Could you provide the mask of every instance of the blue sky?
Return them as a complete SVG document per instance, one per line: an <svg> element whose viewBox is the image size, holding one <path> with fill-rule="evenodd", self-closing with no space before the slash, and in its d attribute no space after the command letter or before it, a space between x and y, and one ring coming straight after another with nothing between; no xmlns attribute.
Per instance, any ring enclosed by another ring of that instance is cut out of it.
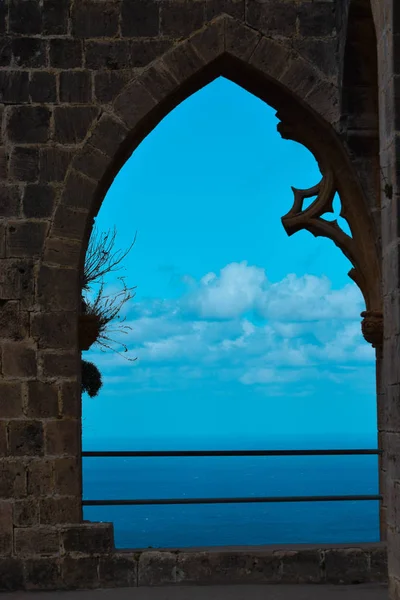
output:
<svg viewBox="0 0 400 600"><path fill-rule="evenodd" d="M183 102L153 130L119 172L104 201L95 225L101 230L117 226L117 248L127 248L137 230L137 241L125 262L124 275L129 286L137 285L136 295L123 313L132 329L122 338L137 361L133 363L94 346L84 357L94 361L103 372L104 386L98 398L83 400L83 438L85 447L158 448L211 446L242 447L277 446L280 440L303 438L340 439L348 446L362 438L375 444L376 424L374 351L362 338L359 313L365 308L361 293L347 275L351 265L332 242L301 231L288 238L280 219L294 203L291 186L308 189L321 179L315 159L304 146L279 138L275 110L230 81L221 77ZM341 203L336 199L335 214L326 218L337 218ZM110 289L116 286L115 276L105 281ZM340 225L348 232L347 224L339 218Z"/></svg>

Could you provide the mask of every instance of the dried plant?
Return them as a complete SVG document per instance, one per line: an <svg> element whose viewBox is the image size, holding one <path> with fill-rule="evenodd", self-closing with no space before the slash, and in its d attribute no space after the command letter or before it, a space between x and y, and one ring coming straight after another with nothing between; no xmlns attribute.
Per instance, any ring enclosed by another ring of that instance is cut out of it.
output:
<svg viewBox="0 0 400 600"><path fill-rule="evenodd" d="M100 284L99 290L93 298L89 298L87 292L84 296L85 315L94 315L98 318L99 326L99 334L96 342L103 351L110 350L122 355L112 344L121 345L124 353L129 352L126 344L113 338L113 334L118 333L122 333L126 334L132 329L129 325L124 325L125 318L121 318L119 314L125 303L134 298L136 286L128 288L123 277L117 278L122 284L122 291L105 295L104 291L105 285L103 281ZM130 361L135 362L136 358L123 357ZM110 324L115 323L115 328Z"/></svg>
<svg viewBox="0 0 400 600"><path fill-rule="evenodd" d="M126 251L119 250L115 251L114 248L117 231L115 225L114 228L101 233L95 228L90 238L85 260L83 272L82 285L82 290L89 290L90 285L101 282L106 274L118 271L122 269L121 263L131 250L136 241L137 234L136 232L132 243Z"/></svg>

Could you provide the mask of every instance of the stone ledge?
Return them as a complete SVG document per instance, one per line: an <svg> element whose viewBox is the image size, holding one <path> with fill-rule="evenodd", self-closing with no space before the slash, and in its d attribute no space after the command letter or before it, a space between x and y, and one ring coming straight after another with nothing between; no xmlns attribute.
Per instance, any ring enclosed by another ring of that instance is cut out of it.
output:
<svg viewBox="0 0 400 600"><path fill-rule="evenodd" d="M57 557L11 557L0 559L0 591L29 590L86 589L173 585L281 584L325 583L346 585L364 583L387 583L387 561L385 543L329 546L316 545L204 548L194 548L182 550L119 550L109 551L109 541L102 552L97 543L92 554L71 551ZM109 524L99 524L98 530L109 532ZM77 527L80 536L87 527Z"/></svg>

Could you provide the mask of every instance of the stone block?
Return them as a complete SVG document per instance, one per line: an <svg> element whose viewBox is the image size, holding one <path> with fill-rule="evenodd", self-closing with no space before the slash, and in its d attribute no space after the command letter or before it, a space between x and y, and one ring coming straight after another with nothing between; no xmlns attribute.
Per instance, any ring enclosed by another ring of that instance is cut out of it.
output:
<svg viewBox="0 0 400 600"><path fill-rule="evenodd" d="M7 232L7 253L8 257L14 257L18 258L39 256L41 254L48 228L48 223L45 221L26 222L16 221L8 221Z"/></svg>
<svg viewBox="0 0 400 600"><path fill-rule="evenodd" d="M335 76L337 72L336 46L337 42L336 38L319 40L311 39L301 39L294 42L293 47L299 52L302 57L311 62L313 66L317 67L325 76L330 77Z"/></svg>
<svg viewBox="0 0 400 600"><path fill-rule="evenodd" d="M13 39L11 45L11 50L15 67L16 66L26 68L41 68L46 66L46 46L44 40L36 37L32 38L21 37Z"/></svg>
<svg viewBox="0 0 400 600"><path fill-rule="evenodd" d="M40 34L42 27L42 14L39 0L25 0L22 2L19 0L11 0L9 7L9 30L14 33L21 34Z"/></svg>
<svg viewBox="0 0 400 600"><path fill-rule="evenodd" d="M55 103L57 100L57 85L55 72L53 73L42 71L32 71L29 83L29 95L32 102L45 103Z"/></svg>
<svg viewBox="0 0 400 600"><path fill-rule="evenodd" d="M95 70L104 69L110 69L114 70L132 68L131 51L131 41L125 40L114 40L112 41L89 41L85 43L85 62L86 68Z"/></svg>
<svg viewBox="0 0 400 600"><path fill-rule="evenodd" d="M110 157L113 158L126 140L128 135L128 130L118 121L107 114L104 114L97 124L89 140L90 145ZM96 186L92 180L90 183L91 190L87 190L86 194L92 200ZM76 188L81 187L82 184L85 185L85 181L81 183L78 178L75 186ZM86 188L90 184L86 181ZM72 191L70 185L68 191ZM79 191L76 190L75 195Z"/></svg>
<svg viewBox="0 0 400 600"><path fill-rule="evenodd" d="M64 206L90 210L92 206L94 197L97 187L96 182L79 172L72 169L66 179L64 191L62 197L62 203ZM93 136L89 139L92 140ZM97 125L95 130L97 130Z"/></svg>
<svg viewBox="0 0 400 600"><path fill-rule="evenodd" d="M323 562L325 569L327 583L344 584L350 584L363 583L368 580L368 554L359 548L337 550L333 549L324 551L324 557Z"/></svg>
<svg viewBox="0 0 400 600"><path fill-rule="evenodd" d="M17 185L0 185L0 218L5 217L15 217L19 216L20 212L21 204L21 187Z"/></svg>
<svg viewBox="0 0 400 600"><path fill-rule="evenodd" d="M75 353L52 353L47 352L41 353L42 365L42 370L44 377L53 378L70 378L76 376L80 368L80 356ZM74 415L66 414L64 408L62 414L65 416L76 416ZM68 383L68 385L74 385L69 383Z"/></svg>
<svg viewBox="0 0 400 600"><path fill-rule="evenodd" d="M299 29L300 36L307 36L322 37L334 35L336 31L336 16L335 12L336 7L331 3L320 2L314 4L310 10L310 5L304 4L298 7Z"/></svg>
<svg viewBox="0 0 400 600"><path fill-rule="evenodd" d="M112 554L104 557L100 557L99 568L99 576L100 586L103 588L135 587L137 582L137 569L138 563L134 556L124 555Z"/></svg>
<svg viewBox="0 0 400 600"><path fill-rule="evenodd" d="M36 420L12 420L9 424L9 442L10 454L14 456L41 456L44 452L44 443L43 422Z"/></svg>
<svg viewBox="0 0 400 600"><path fill-rule="evenodd" d="M59 69L81 68L83 65L83 44L81 40L77 39L59 38L61 39L52 39L50 42L50 66Z"/></svg>
<svg viewBox="0 0 400 600"><path fill-rule="evenodd" d="M154 98L158 100L165 98L178 87L178 82L175 78L166 68L162 60L157 60L155 64L147 68L140 76L140 81L150 94Z"/></svg>
<svg viewBox="0 0 400 600"><path fill-rule="evenodd" d="M63 382L61 392L61 405L62 415L65 417L80 418L81 408L81 390L76 382ZM73 365L75 368L74 374L78 373L78 369L80 366L79 359L78 357L78 362L74 356L75 359Z"/></svg>
<svg viewBox="0 0 400 600"><path fill-rule="evenodd" d="M111 159L103 154L103 153L87 145L83 149L76 157L73 161L73 168L77 171L96 181L97 180L101 180L110 164Z"/></svg>
<svg viewBox="0 0 400 600"><path fill-rule="evenodd" d="M32 182L37 180L39 173L39 152L37 148L21 147L14 147L11 153L10 160L10 172L11 178L20 181Z"/></svg>
<svg viewBox="0 0 400 600"><path fill-rule="evenodd" d="M37 289L37 299L43 309L53 311L72 311L76 309L77 301L77 290L79 283L79 274L78 270L59 267L53 267L42 265L39 271Z"/></svg>
<svg viewBox="0 0 400 600"><path fill-rule="evenodd" d="M249 60L254 51L261 39L261 34L257 31L244 25L233 18L230 18L225 20L225 46L226 50L229 54L245 61Z"/></svg>
<svg viewBox="0 0 400 600"><path fill-rule="evenodd" d="M0 71L0 101L4 103L11 104L17 103L21 104L29 101L29 74L25 71L7 71Z"/></svg>
<svg viewBox="0 0 400 600"><path fill-rule="evenodd" d="M26 576L26 590L36 590L40 591L47 590L57 590L62 589L62 583L60 559L59 558L40 558L28 559L24 561Z"/></svg>
<svg viewBox="0 0 400 600"><path fill-rule="evenodd" d="M222 14L227 14L239 20L244 21L245 19L245 0L206 0L206 20L209 21Z"/></svg>
<svg viewBox="0 0 400 600"><path fill-rule="evenodd" d="M60 455L77 456L79 451L80 443L80 421L71 419L69 420L65 420L47 421L45 425L45 431L46 451L48 455Z"/></svg>
<svg viewBox="0 0 400 600"><path fill-rule="evenodd" d="M43 24L42 31L44 35L64 35L68 33L68 21L70 4L70 0L43 0Z"/></svg>
<svg viewBox="0 0 400 600"><path fill-rule="evenodd" d="M281 3L274 3L272 10L270 2L247 2L246 23L255 29L270 37L276 35L290 37L294 36L296 32L296 25L298 10L297 4L285 2Z"/></svg>
<svg viewBox="0 0 400 600"><path fill-rule="evenodd" d="M182 0L178 2L168 1L162 3L161 7L160 24L161 34L167 36L177 39L185 38L193 32L202 27L205 21L205 0Z"/></svg>
<svg viewBox="0 0 400 600"><path fill-rule="evenodd" d="M32 315L31 322L31 334L33 339L37 341L39 349L68 349L73 348L76 343L77 335L77 319L75 313L58 312L36 313Z"/></svg>
<svg viewBox="0 0 400 600"><path fill-rule="evenodd" d="M2 346L2 353L3 375L6 377L35 377L37 372L36 355L36 349L31 345L27 345L25 341L23 342L4 342Z"/></svg>
<svg viewBox="0 0 400 600"><path fill-rule="evenodd" d="M73 267L74 268L79 268L81 247L77 241L71 240L52 238L48 238L46 242L45 248L44 261L48 264Z"/></svg>
<svg viewBox="0 0 400 600"><path fill-rule="evenodd" d="M126 87L118 97L114 103L114 109L118 117L120 117L125 123L128 129L133 128L151 109L155 104L155 100L143 86L138 81L134 81Z"/></svg>
<svg viewBox="0 0 400 600"><path fill-rule="evenodd" d="M8 558L0 558L0 591L5 592L17 591L23 589L24 585L24 577L23 562L19 559L12 557Z"/></svg>
<svg viewBox="0 0 400 600"><path fill-rule="evenodd" d="M39 524L39 507L38 500L34 498L28 498L26 499L18 500L14 502L13 513L14 513L13 520L15 526L20 527L33 527Z"/></svg>
<svg viewBox="0 0 400 600"><path fill-rule="evenodd" d="M59 146L53 146L40 149L40 181L45 182L62 182L64 179L73 154L71 150L58 147Z"/></svg>
<svg viewBox="0 0 400 600"><path fill-rule="evenodd" d="M60 204L56 210L56 212L52 232L55 237L69 238L73 240L82 240L87 226L87 212L73 208L66 207Z"/></svg>
<svg viewBox="0 0 400 600"><path fill-rule="evenodd" d="M119 21L119 4L112 1L104 0L100 3L91 1L84 0L74 5L71 15L72 21L72 33L74 37L88 38L103 37L114 37L118 35Z"/></svg>
<svg viewBox="0 0 400 600"><path fill-rule="evenodd" d="M285 583L294 583L298 584L311 583L321 583L323 575L321 568L321 563L322 557L319 550L303 550L299 552L282 551L284 552L275 553L275 556L281 558L282 570L282 579Z"/></svg>
<svg viewBox="0 0 400 600"><path fill-rule="evenodd" d="M63 144L76 144L81 142L86 136L93 121L98 114L98 108L91 106L64 106L55 108L54 113L54 140Z"/></svg>
<svg viewBox="0 0 400 600"><path fill-rule="evenodd" d="M81 484L80 473L81 467L80 460L76 457L69 457L67 458L59 458L54 460L54 481L55 493L61 495L65 495L69 494L78 497L81 495Z"/></svg>
<svg viewBox="0 0 400 600"><path fill-rule="evenodd" d="M191 553L178 553L177 566L178 581L183 584L187 582L194 583L205 583L215 585L230 583L272 583L281 581L281 558L270 552L251 554L228 552L219 552Z"/></svg>
<svg viewBox="0 0 400 600"><path fill-rule="evenodd" d="M10 501L0 501L0 557L8 556L12 554L13 544L13 503Z"/></svg>
<svg viewBox="0 0 400 600"><path fill-rule="evenodd" d="M40 458L31 461L28 465L27 470L27 489L28 495L35 496L35 497L46 496L53 493L54 489L53 472L53 461L48 459Z"/></svg>
<svg viewBox="0 0 400 600"><path fill-rule="evenodd" d="M28 260L20 260L15 259L11 260L3 260L2 269L0 269L0 300L18 300L21 308L29 307L30 308L34 299L34 283L33 262Z"/></svg>
<svg viewBox="0 0 400 600"><path fill-rule="evenodd" d="M90 71L63 71L60 75L60 102L81 104L91 102L92 100L92 80Z"/></svg>
<svg viewBox="0 0 400 600"><path fill-rule="evenodd" d="M387 548L386 547L371 549L370 558L369 581L377 582L381 582L383 583L387 582L388 574Z"/></svg>
<svg viewBox="0 0 400 600"><path fill-rule="evenodd" d="M1 46L0 47L0 66L5 67L10 66L12 61L12 48L11 39L3 37L2 35L3 42Z"/></svg>
<svg viewBox="0 0 400 600"><path fill-rule="evenodd" d="M78 588L89 589L97 588L99 584L98 570L99 566L99 558L91 557L77 557L67 556L62 559L61 565L63 586L67 588L74 589Z"/></svg>
<svg viewBox="0 0 400 600"><path fill-rule="evenodd" d="M54 497L44 498L39 501L40 505L40 524L44 525L47 524L51 525L69 523L75 523L80 521L82 516L81 500L80 496L76 497L72 496L70 491L68 496Z"/></svg>
<svg viewBox="0 0 400 600"><path fill-rule="evenodd" d="M63 551L66 553L75 552L85 554L106 554L112 552L114 548L113 523L86 523L70 527L61 532L61 540Z"/></svg>
<svg viewBox="0 0 400 600"><path fill-rule="evenodd" d="M123 37L154 37L159 34L160 14L160 3L156 0L138 0L134 3L129 0L122 0L121 13L121 33Z"/></svg>
<svg viewBox="0 0 400 600"><path fill-rule="evenodd" d="M26 410L26 416L33 418L56 418L59 412L58 405L58 388L56 384L52 383L37 381L31 381L27 383L28 394L28 398Z"/></svg>
<svg viewBox="0 0 400 600"><path fill-rule="evenodd" d="M283 73L289 68L293 55L292 49L264 36L260 41L251 57L250 62L262 72L268 76L278 80L281 80Z"/></svg>
<svg viewBox="0 0 400 600"><path fill-rule="evenodd" d="M206 63L208 63L216 59L225 52L225 26L227 19L222 17L209 24L190 38L190 42L198 54L200 54Z"/></svg>
<svg viewBox="0 0 400 600"><path fill-rule="evenodd" d="M25 467L21 461L17 461L8 459L0 462L0 498L6 499L9 498L21 498L26 496L27 488L27 480Z"/></svg>
<svg viewBox="0 0 400 600"><path fill-rule="evenodd" d="M194 48L188 40L179 44L165 54L163 58L163 61L165 65L179 83L182 83L200 71L204 66L204 60L196 52Z"/></svg>
<svg viewBox="0 0 400 600"><path fill-rule="evenodd" d="M9 300L2 303L0 301L0 325L1 337L4 338L15 341L19 341L26 337L29 327L29 313L20 309L20 304L16 301Z"/></svg>
<svg viewBox="0 0 400 600"><path fill-rule="evenodd" d="M28 218L36 218L38 219L51 217L54 209L55 201L55 188L49 185L41 184L30 184L26 186L23 197L23 213Z"/></svg>
<svg viewBox="0 0 400 600"><path fill-rule="evenodd" d="M175 583L177 580L177 553L150 551L141 553L138 565L138 586L155 586ZM187 576L185 576L185 581L187 581Z"/></svg>
<svg viewBox="0 0 400 600"><path fill-rule="evenodd" d="M35 555L52 556L59 554L60 545L59 538L59 532L55 529L48 527L40 527L26 528L14 528L14 534L15 554L18 556L26 556L30 557Z"/></svg>
<svg viewBox="0 0 400 600"><path fill-rule="evenodd" d="M21 382L0 380L1 418L14 418L22 416L22 386Z"/></svg>
<svg viewBox="0 0 400 600"><path fill-rule="evenodd" d="M132 76L131 71L105 71L95 72L94 78L95 84L95 95L98 102L104 103L108 103L113 101L121 91L124 86Z"/></svg>

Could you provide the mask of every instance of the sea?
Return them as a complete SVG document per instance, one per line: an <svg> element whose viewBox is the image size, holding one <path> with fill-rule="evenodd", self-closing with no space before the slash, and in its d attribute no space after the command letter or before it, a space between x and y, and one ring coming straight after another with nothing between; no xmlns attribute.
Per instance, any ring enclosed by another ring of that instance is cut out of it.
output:
<svg viewBox="0 0 400 600"><path fill-rule="evenodd" d="M378 495L378 457L374 455L336 456L230 457L175 457L83 458L83 500L187 498L210 498L278 496L353 495ZM238 546L277 544L317 544L379 542L379 502L374 500L337 501L176 505L84 506L84 520L114 522L115 547L124 549ZM218 450L377 449L376 435L339 435L279 436L261 440L241 439L177 439L153 440L83 439L83 450Z"/></svg>

